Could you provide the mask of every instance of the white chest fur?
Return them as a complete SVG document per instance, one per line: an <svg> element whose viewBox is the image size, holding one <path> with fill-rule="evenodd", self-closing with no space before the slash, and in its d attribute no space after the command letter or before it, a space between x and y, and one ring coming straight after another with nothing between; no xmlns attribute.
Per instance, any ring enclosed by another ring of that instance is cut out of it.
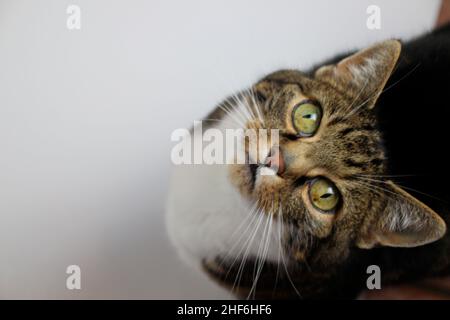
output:
<svg viewBox="0 0 450 320"><path fill-rule="evenodd" d="M166 221L170 238L184 260L193 265L198 267L203 259L212 259L218 256L226 257L232 260L243 257L256 257L261 255L263 250L267 250L266 260L277 261L279 257L279 227L276 221L269 225L267 215L260 213L255 213L251 204L241 196L229 180L227 165L177 165L173 170L167 208ZM217 128L223 128L224 123L229 123L229 119L224 119L223 123L218 123Z"/></svg>

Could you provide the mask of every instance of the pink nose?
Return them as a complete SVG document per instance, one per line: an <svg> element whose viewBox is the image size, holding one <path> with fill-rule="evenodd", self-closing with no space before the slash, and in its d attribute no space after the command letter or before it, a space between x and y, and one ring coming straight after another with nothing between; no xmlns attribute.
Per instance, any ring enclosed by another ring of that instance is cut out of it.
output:
<svg viewBox="0 0 450 320"><path fill-rule="evenodd" d="M265 166L270 167L275 170L276 170L278 175L281 175L285 170L285 164L279 147L272 147L264 163Z"/></svg>

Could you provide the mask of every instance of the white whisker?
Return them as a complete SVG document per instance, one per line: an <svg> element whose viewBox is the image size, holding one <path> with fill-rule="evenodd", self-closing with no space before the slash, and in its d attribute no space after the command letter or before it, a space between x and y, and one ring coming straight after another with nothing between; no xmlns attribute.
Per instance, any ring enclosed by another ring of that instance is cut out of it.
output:
<svg viewBox="0 0 450 320"><path fill-rule="evenodd" d="M283 263L286 274L287 277L291 285L295 291L297 295L301 298L302 298L301 294L299 292L293 282L289 274L289 273L285 259L285 258L283 250L281 256L282 260L282 264ZM284 227L283 220L282 210L280 206L279 210L279 214L281 221L281 223Z"/></svg>
<svg viewBox="0 0 450 320"><path fill-rule="evenodd" d="M243 256L234 282L231 291L233 292L237 284L238 288L239 286L247 258L249 254L250 250L250 248L255 238L264 217L261 211L259 209L258 213L260 216L258 220L258 222L251 236L247 242L246 245L246 249Z"/></svg>
<svg viewBox="0 0 450 320"><path fill-rule="evenodd" d="M247 297L248 300L252 294L253 293L256 286L257 281L259 277L261 267L264 263L264 256L266 237L269 225L270 225L270 218L267 218L263 231L261 241L258 246L258 249L253 269L253 283L251 288Z"/></svg>
<svg viewBox="0 0 450 320"><path fill-rule="evenodd" d="M234 252L244 238L245 235L247 235L247 232L258 217L258 215L256 211L257 207L257 203L255 203L253 207L250 209L249 213L245 218L234 231L230 236L230 239L234 238L238 234L240 234L238 238L227 252L225 256L221 257L221 261L219 264L219 268L223 266L223 265ZM234 260L230 267L232 267L237 259L238 255L233 259Z"/></svg>

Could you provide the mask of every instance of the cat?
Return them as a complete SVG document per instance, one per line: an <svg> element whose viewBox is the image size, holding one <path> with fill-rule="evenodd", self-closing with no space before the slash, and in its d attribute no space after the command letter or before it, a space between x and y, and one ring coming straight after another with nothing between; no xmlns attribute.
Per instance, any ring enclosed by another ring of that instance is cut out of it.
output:
<svg viewBox="0 0 450 320"><path fill-rule="evenodd" d="M224 100L204 121L206 127L219 129L238 128L279 129L279 138L274 151L271 139L263 149L268 158L257 163L174 166L166 215L169 236L183 259L204 272L239 298L355 298L366 286L368 266L375 265L380 268L382 285L411 281L425 277L450 274L450 239L446 226L450 221L450 157L448 153L450 94L450 24L405 43L395 40L387 40L358 51L340 55L305 72L294 70L281 70L268 75L249 88ZM270 169L276 174L264 175Z"/></svg>

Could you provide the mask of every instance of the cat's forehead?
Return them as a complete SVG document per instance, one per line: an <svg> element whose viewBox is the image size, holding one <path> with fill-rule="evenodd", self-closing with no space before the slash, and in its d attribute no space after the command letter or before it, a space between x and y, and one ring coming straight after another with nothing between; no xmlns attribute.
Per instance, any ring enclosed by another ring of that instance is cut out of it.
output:
<svg viewBox="0 0 450 320"><path fill-rule="evenodd" d="M280 103L280 97L285 99L297 95L302 95L306 98L312 98L322 103L324 107L333 111L339 111L344 106L349 104L355 100L352 91L348 90L347 91L339 89L327 83L314 78L310 73L306 73L296 70L281 70L268 75L259 81L254 86L255 92L262 95L265 99L277 97L274 100Z"/></svg>
<svg viewBox="0 0 450 320"><path fill-rule="evenodd" d="M314 136L306 139L299 139L282 141L281 148L285 153L286 161L290 162L293 168L299 168L299 174L305 172L306 168L322 168L330 175L334 175L338 177L347 177L356 174L379 174L385 171L385 157L381 134L378 129L375 115L369 110L361 109L349 99L341 95L331 93L332 89L328 89L327 85L315 84L310 81L307 88L291 82L277 82L280 87L274 88L278 92L269 105L266 115L266 125L272 128L280 129L281 135L288 135L293 133L291 120L293 111L296 105L307 99L313 99L322 107L323 115L320 126ZM297 72L287 72L290 79L304 79L304 75ZM286 72L281 72L274 78L281 77L286 78Z"/></svg>

